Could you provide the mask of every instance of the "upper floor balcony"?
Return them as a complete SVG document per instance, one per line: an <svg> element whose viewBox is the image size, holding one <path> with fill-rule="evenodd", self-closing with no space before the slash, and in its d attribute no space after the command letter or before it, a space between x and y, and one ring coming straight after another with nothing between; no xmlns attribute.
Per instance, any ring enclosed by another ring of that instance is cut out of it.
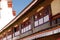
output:
<svg viewBox="0 0 60 40"><path fill-rule="evenodd" d="M24 17L21 23L20 24L20 20L15 22L19 22L17 23L19 24L15 23L13 26L13 28L12 32L14 32L10 35L8 36L7 34L7 39L11 39L11 38L15 40L19 38L22 38L26 36L40 32L51 29L52 28L53 28L57 27L58 28L52 31L48 32L46 32L44 33L39 35L39 36L37 34L38 37L41 36L41 37L49 35L55 34L60 32L60 28L57 26L60 26L60 14L58 12L57 15L53 16L51 14L50 5L49 5L40 11L36 13L34 11L35 14L29 17L24 16ZM4 37L3 39L5 39ZM25 19L25 17L26 17L26 18ZM17 25L16 26L16 24L17 24ZM15 26L15 27L14 28L14 26Z"/></svg>

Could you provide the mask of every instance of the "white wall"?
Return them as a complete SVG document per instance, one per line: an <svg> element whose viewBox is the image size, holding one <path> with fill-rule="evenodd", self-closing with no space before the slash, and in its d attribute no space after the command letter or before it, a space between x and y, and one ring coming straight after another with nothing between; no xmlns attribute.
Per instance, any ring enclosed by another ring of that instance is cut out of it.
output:
<svg viewBox="0 0 60 40"><path fill-rule="evenodd" d="M13 16L12 12L12 8L9 8L7 4L7 1L6 0L2 0L0 4L1 4L0 8L1 6L2 10L0 10L0 17L1 15L0 20L0 30L10 22L15 16Z"/></svg>

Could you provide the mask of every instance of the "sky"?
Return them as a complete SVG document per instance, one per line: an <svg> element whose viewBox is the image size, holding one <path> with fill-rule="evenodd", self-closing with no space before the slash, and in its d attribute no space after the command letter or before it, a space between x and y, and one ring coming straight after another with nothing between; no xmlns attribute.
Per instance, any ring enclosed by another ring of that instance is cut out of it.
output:
<svg viewBox="0 0 60 40"><path fill-rule="evenodd" d="M28 5L33 1L31 0L12 0L13 4L13 8L16 12L16 16L17 15Z"/></svg>

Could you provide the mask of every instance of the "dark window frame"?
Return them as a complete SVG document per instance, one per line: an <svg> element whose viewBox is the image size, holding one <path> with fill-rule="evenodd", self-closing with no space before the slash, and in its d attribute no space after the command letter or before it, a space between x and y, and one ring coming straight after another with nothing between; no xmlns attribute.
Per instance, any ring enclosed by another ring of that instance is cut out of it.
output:
<svg viewBox="0 0 60 40"><path fill-rule="evenodd" d="M26 28L27 26L31 24L31 22L30 17L29 19L22 23L21 24L21 33L22 31L22 29ZM28 24L27 25L22 27L23 24L28 22ZM29 30L22 33L22 34L26 33L27 32L31 30Z"/></svg>
<svg viewBox="0 0 60 40"><path fill-rule="evenodd" d="M14 28L14 33L18 31L19 31L19 26L15 27Z"/></svg>
<svg viewBox="0 0 60 40"><path fill-rule="evenodd" d="M39 18L35 20L35 18L34 18L34 21L38 21L39 19L43 18L43 24L47 22L44 22L44 18L45 16L49 15L49 21L50 21L50 17L51 17L51 7L50 7L51 5L47 5L46 7L34 15L32 16L35 16L36 14L42 13L42 16ZM39 22L38 22L38 26L41 26L39 25ZM36 25L35 27L37 27ZM48 22L48 21L47 21ZM42 24L41 25L42 25Z"/></svg>
<svg viewBox="0 0 60 40"><path fill-rule="evenodd" d="M21 23L21 29L22 29L29 25L30 23L31 25L31 23L30 19L26 20L25 22ZM27 24L27 22L28 22L28 23Z"/></svg>
<svg viewBox="0 0 60 40"><path fill-rule="evenodd" d="M19 26L20 28L19 24L17 27L13 27L14 31L13 29L14 33L14 37L16 37L15 33L19 31L20 33L20 29ZM19 36L18 34L17 36Z"/></svg>

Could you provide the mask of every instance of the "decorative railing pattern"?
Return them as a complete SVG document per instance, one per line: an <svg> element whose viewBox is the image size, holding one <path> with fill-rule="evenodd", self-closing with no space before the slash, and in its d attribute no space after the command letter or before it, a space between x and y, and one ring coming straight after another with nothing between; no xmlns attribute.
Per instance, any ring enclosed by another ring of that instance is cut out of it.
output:
<svg viewBox="0 0 60 40"><path fill-rule="evenodd" d="M49 15L47 15L42 18L34 22L35 27L44 23L48 21L49 21Z"/></svg>
<svg viewBox="0 0 60 40"><path fill-rule="evenodd" d="M31 29L31 25L28 25L28 26L22 29L21 32L22 33L23 33L30 30Z"/></svg>

